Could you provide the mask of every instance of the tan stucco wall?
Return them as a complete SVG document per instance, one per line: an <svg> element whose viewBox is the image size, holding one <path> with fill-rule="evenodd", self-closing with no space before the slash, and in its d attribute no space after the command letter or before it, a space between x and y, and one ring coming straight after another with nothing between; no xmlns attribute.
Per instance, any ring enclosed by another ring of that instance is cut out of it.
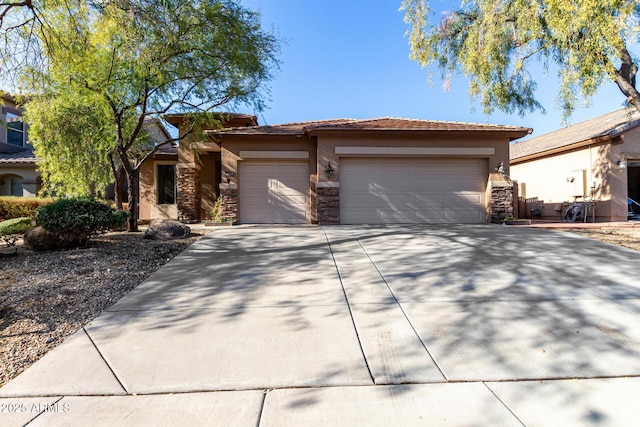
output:
<svg viewBox="0 0 640 427"><path fill-rule="evenodd" d="M22 179L23 190L22 197L35 197L39 191L38 179L39 175L34 166L24 167L20 167L10 166L8 167L0 165L0 195L11 195L11 185L10 178L17 177Z"/></svg>
<svg viewBox="0 0 640 427"><path fill-rule="evenodd" d="M611 161L613 165L620 159L623 154L629 163L634 162L640 162L640 127L636 127L624 133L623 138L623 143L618 145L613 146L611 154ZM628 209L627 203L628 191L628 177L629 169L620 172L613 168L617 172L612 180L612 211L616 215L623 216L626 220Z"/></svg>
<svg viewBox="0 0 640 427"><path fill-rule="evenodd" d="M176 161L166 160L155 160L151 159L146 161L141 167L140 172L140 182L139 186L140 190L139 219L143 221L148 221L154 219L178 219L177 204L163 205L157 204L157 177L157 165L164 164L176 164Z"/></svg>
<svg viewBox="0 0 640 427"><path fill-rule="evenodd" d="M596 201L596 214L599 221L625 221L627 217L627 170L618 170L616 164L624 152L628 160L640 159L640 128L635 128L624 133L622 141L614 139L614 143L595 144L581 149L531 161L511 165L511 177L526 187L526 194L521 194L521 197L531 198L536 197L544 202L543 217L561 217L559 209L565 209L568 202L572 202L581 192L576 183L581 175L581 171L586 171L586 179L587 195L591 195L593 186L593 196ZM568 182L573 177L574 183Z"/></svg>

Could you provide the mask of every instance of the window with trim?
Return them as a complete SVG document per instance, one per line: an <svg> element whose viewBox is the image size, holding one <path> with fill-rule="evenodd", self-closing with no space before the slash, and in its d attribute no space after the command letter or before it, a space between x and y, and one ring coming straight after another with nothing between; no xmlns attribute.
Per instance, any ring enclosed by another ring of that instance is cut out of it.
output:
<svg viewBox="0 0 640 427"><path fill-rule="evenodd" d="M157 165L157 204L176 204L176 165Z"/></svg>
<svg viewBox="0 0 640 427"><path fill-rule="evenodd" d="M13 145L21 147L25 145L26 139L26 134L22 118L18 115L11 112L6 112L7 132L7 143Z"/></svg>

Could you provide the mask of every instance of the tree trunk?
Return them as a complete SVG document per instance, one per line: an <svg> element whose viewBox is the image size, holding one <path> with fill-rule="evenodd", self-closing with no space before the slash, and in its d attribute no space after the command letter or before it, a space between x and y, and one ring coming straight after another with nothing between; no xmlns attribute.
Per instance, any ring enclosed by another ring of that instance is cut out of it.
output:
<svg viewBox="0 0 640 427"><path fill-rule="evenodd" d="M138 202L139 180L139 168L135 168L130 171L127 171L128 193L129 212L128 229L129 232L138 232Z"/></svg>
<svg viewBox="0 0 640 427"><path fill-rule="evenodd" d="M114 196L115 200L116 208L121 211L123 210L123 204L125 189L125 182L126 174L124 168L125 167L121 167L115 178Z"/></svg>
<svg viewBox="0 0 640 427"><path fill-rule="evenodd" d="M620 48L618 52L621 63L620 68L615 71L615 81L621 91L627 98L628 103L640 112L640 93L636 88L636 75L638 71L638 67L626 48Z"/></svg>

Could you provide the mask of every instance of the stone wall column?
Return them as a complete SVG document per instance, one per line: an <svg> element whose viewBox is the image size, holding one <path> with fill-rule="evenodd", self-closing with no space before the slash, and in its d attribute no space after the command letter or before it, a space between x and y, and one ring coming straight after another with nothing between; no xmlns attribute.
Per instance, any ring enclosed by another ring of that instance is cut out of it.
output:
<svg viewBox="0 0 640 427"><path fill-rule="evenodd" d="M201 196L200 193L200 169L193 164L179 163L177 169L177 197L178 217L180 221L189 223L199 221L200 205Z"/></svg>
<svg viewBox="0 0 640 427"><path fill-rule="evenodd" d="M507 181L489 181L490 189L490 199L489 203L490 219L490 223L502 223L506 217L514 218L514 183Z"/></svg>
<svg viewBox="0 0 640 427"><path fill-rule="evenodd" d="M222 200L221 205L221 220L225 222L233 222L238 221L238 189L237 184L226 183L228 184L219 184L220 196Z"/></svg>
<svg viewBox="0 0 640 427"><path fill-rule="evenodd" d="M318 182L316 186L317 196L317 216L319 224L340 224L340 192L339 183L335 182Z"/></svg>

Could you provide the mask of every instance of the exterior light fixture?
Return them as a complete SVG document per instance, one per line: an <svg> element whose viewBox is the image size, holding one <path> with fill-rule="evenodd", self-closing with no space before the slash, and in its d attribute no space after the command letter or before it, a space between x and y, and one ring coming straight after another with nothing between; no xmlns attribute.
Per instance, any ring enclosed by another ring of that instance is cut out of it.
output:
<svg viewBox="0 0 640 427"><path fill-rule="evenodd" d="M627 161L625 155L623 154L625 153L621 154L621 158L617 161L616 165L618 170L621 171L623 171L627 169Z"/></svg>
<svg viewBox="0 0 640 427"><path fill-rule="evenodd" d="M327 178L331 178L333 176L334 172L334 170L330 163L329 161L325 170L325 174Z"/></svg>
<svg viewBox="0 0 640 427"><path fill-rule="evenodd" d="M225 178L226 176L227 183L230 183L231 179L229 179L235 176L235 172L226 170L224 172Z"/></svg>

